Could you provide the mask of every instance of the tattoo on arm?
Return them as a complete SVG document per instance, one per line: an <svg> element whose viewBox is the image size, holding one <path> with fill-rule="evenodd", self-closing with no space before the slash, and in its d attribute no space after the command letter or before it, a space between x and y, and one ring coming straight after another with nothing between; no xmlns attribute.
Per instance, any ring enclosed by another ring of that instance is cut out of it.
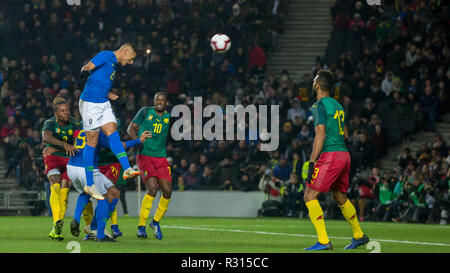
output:
<svg viewBox="0 0 450 273"><path fill-rule="evenodd" d="M60 140L59 140L53 136L53 132L52 131L44 130L43 133L43 142L49 144L56 146L58 146L64 149L64 145L67 143Z"/></svg>

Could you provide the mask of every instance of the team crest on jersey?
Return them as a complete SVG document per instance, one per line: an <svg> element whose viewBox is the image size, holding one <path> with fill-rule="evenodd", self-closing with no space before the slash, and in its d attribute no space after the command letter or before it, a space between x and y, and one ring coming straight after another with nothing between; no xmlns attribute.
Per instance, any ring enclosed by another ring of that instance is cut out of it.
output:
<svg viewBox="0 0 450 273"><path fill-rule="evenodd" d="M148 119L148 120L152 120L153 116L151 114Z"/></svg>
<svg viewBox="0 0 450 273"><path fill-rule="evenodd" d="M170 121L168 120L170 119L166 118L164 120L165 123L168 123Z"/></svg>

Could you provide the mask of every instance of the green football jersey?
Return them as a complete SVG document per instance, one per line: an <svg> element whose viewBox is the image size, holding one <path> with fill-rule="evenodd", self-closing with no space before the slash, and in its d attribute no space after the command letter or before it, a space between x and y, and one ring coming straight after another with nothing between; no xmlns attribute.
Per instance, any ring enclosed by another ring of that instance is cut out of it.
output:
<svg viewBox="0 0 450 273"><path fill-rule="evenodd" d="M320 124L324 124L326 128L326 136L323 147L321 152L344 151L348 151L344 139L345 113L343 107L333 98L329 97L325 97L313 104L311 111L313 116L314 122L314 127Z"/></svg>
<svg viewBox="0 0 450 273"><path fill-rule="evenodd" d="M56 117L52 117L44 122L43 126L42 131L47 130L53 132L53 136L57 139L65 142L69 144L73 144L73 135L76 130L81 130L82 126L81 122L76 120L72 116L68 125L64 126L60 126L57 121ZM63 152L58 152L53 153L55 155L63 157L70 157ZM46 147L51 146L57 148L61 148L47 143Z"/></svg>
<svg viewBox="0 0 450 273"><path fill-rule="evenodd" d="M156 157L166 157L166 144L167 136L169 132L170 113L166 111L164 113L162 116L158 115L153 107L142 107L136 115L132 121L133 122L139 125L139 130L138 137L145 131L151 131L152 137L147 139L143 144L143 148L139 154L147 156Z"/></svg>

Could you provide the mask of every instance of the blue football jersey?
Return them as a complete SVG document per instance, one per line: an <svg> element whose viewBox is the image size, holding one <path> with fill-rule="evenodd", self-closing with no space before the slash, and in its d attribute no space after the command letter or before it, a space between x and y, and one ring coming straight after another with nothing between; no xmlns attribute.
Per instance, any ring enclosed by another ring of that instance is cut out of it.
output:
<svg viewBox="0 0 450 273"><path fill-rule="evenodd" d="M80 130L78 134L74 140L74 145L78 150L79 151L75 151L75 155L70 157L70 159L68 163L68 165L80 167L84 167L83 160L83 152L84 148L86 145L86 134L84 130ZM99 135L98 142L94 155L94 168L97 169L97 165L99 160L99 154L100 148L109 148L110 146L109 141L107 137L104 133L100 131Z"/></svg>
<svg viewBox="0 0 450 273"><path fill-rule="evenodd" d="M80 98L85 101L96 103L103 103L108 101L108 94L113 84L115 78L117 67L117 59L113 51L102 51L95 56L91 61L95 65L95 69L91 70L89 76L87 80Z"/></svg>

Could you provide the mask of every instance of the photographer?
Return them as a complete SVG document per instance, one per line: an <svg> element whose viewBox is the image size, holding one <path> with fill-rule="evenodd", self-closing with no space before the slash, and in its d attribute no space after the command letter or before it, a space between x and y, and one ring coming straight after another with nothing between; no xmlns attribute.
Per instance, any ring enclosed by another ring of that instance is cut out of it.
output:
<svg viewBox="0 0 450 273"><path fill-rule="evenodd" d="M374 220L380 220L387 221L385 217L390 206L393 201L393 192L395 185L395 176L389 176L381 178L381 183L377 183L375 191L378 198L378 203L375 209L374 215Z"/></svg>
<svg viewBox="0 0 450 273"><path fill-rule="evenodd" d="M275 216L279 217L283 215L281 188L283 187L282 181L277 179L272 176L272 172L270 169L266 169L264 174L261 178L259 184L259 189L266 193L265 201L263 202L262 207L258 212L258 216Z"/></svg>
<svg viewBox="0 0 450 273"><path fill-rule="evenodd" d="M359 209L360 221L366 220L370 217L370 213L367 217L365 217L366 207L370 207L373 206L375 195L374 196L374 191L376 184L378 184L380 180L380 178L377 173L377 169L375 167L373 173L373 175L369 177L368 181L362 180L360 180L358 191L359 193L359 198L358 203Z"/></svg>
<svg viewBox="0 0 450 273"><path fill-rule="evenodd" d="M435 200L428 218L426 222L429 223L436 223L440 220L442 211L448 211L450 208L450 201L448 192L450 183L450 170L449 166L447 162L442 162L437 181L436 189L434 193Z"/></svg>
<svg viewBox="0 0 450 273"><path fill-rule="evenodd" d="M266 200L274 200L280 202L282 201L281 190L282 184L283 186L282 181L277 179L272 176L272 173L270 169L267 169L264 174L260 179L258 188L266 193Z"/></svg>
<svg viewBox="0 0 450 273"><path fill-rule="evenodd" d="M404 211L400 217L400 220L408 222L424 222L428 214L428 209L425 200L426 193L430 188L428 184L426 187L421 178L415 177L412 181L412 183L406 183L405 190L408 196L408 203L407 201L408 208Z"/></svg>
<svg viewBox="0 0 450 273"><path fill-rule="evenodd" d="M289 217L296 217L298 216L303 217L307 211L305 204L303 200L303 193L304 185L301 183L299 183L299 178L296 173L291 173L290 178L285 184L282 188L282 195L283 197L282 201L284 209L285 215Z"/></svg>

